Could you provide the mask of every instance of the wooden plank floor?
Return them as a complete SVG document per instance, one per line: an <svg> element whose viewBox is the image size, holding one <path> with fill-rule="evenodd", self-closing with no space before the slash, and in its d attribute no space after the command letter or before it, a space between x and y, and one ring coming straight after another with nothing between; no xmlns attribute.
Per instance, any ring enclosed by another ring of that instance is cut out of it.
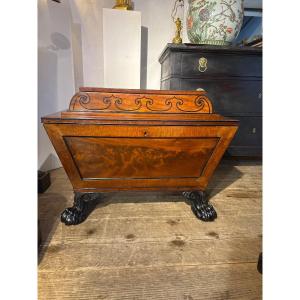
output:
<svg viewBox="0 0 300 300"><path fill-rule="evenodd" d="M66 206L71 205L73 198L72 188L62 168L51 172L52 184L45 194L39 194L39 215L43 241L39 259L39 300L58 299L184 299L188 300L205 299L262 299L262 276L257 271L256 267L258 256L261 251L262 229L262 167L260 162L248 161L223 161L211 181L208 191L211 201L218 213L218 219L211 223L206 223L196 219L180 194L172 193L121 193L105 194L102 201L85 222L77 226L68 227L60 223L59 218L60 213Z"/></svg>

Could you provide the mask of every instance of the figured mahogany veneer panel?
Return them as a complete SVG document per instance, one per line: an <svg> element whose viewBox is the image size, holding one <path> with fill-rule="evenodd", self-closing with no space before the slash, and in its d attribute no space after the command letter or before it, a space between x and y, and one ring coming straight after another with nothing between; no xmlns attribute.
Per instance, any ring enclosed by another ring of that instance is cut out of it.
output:
<svg viewBox="0 0 300 300"><path fill-rule="evenodd" d="M134 179L143 178L182 178L186 177L193 178L198 178L201 174L211 154L218 142L218 138L127 138L75 137L64 137L65 140L71 153L82 179L120 179L128 178Z"/></svg>

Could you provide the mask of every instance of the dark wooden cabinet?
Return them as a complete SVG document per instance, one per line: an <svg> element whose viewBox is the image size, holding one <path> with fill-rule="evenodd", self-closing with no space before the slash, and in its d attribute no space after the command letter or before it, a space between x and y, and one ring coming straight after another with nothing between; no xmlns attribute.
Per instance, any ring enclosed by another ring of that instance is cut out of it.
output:
<svg viewBox="0 0 300 300"><path fill-rule="evenodd" d="M184 44L180 45L168 44L163 51L159 60L161 64L161 89L176 90L191 90L204 89L207 93L212 102L215 112L220 114L240 120L240 128L227 151L227 155L236 156L262 156L262 48L245 47L241 48L217 46L204 46Z"/></svg>

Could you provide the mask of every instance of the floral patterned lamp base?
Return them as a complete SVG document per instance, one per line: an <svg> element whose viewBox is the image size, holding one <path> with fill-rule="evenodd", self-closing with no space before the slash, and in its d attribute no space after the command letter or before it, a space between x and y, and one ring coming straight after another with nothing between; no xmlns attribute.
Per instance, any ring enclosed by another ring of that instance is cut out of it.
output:
<svg viewBox="0 0 300 300"><path fill-rule="evenodd" d="M230 45L240 32L243 20L243 0L189 0L189 3L187 19L187 31L188 37L191 43L217 45Z"/></svg>

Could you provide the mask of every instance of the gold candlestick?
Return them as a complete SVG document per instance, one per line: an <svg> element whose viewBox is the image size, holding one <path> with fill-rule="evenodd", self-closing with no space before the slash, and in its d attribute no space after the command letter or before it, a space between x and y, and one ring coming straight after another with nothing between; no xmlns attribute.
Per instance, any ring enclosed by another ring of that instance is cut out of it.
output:
<svg viewBox="0 0 300 300"><path fill-rule="evenodd" d="M176 26L176 32L175 36L172 41L172 42L176 44L180 44L182 43L181 32L182 28L181 21L178 17L175 22Z"/></svg>
<svg viewBox="0 0 300 300"><path fill-rule="evenodd" d="M173 43L177 44L181 44L182 42L181 34L182 26L181 20L178 16L177 10L179 9L182 10L184 6L184 0L175 0L173 9L171 15L171 17L173 21L176 25L176 31L175 36L172 41Z"/></svg>
<svg viewBox="0 0 300 300"><path fill-rule="evenodd" d="M116 3L114 7L113 8L113 9L128 10L132 10L131 1L132 0L116 0Z"/></svg>

